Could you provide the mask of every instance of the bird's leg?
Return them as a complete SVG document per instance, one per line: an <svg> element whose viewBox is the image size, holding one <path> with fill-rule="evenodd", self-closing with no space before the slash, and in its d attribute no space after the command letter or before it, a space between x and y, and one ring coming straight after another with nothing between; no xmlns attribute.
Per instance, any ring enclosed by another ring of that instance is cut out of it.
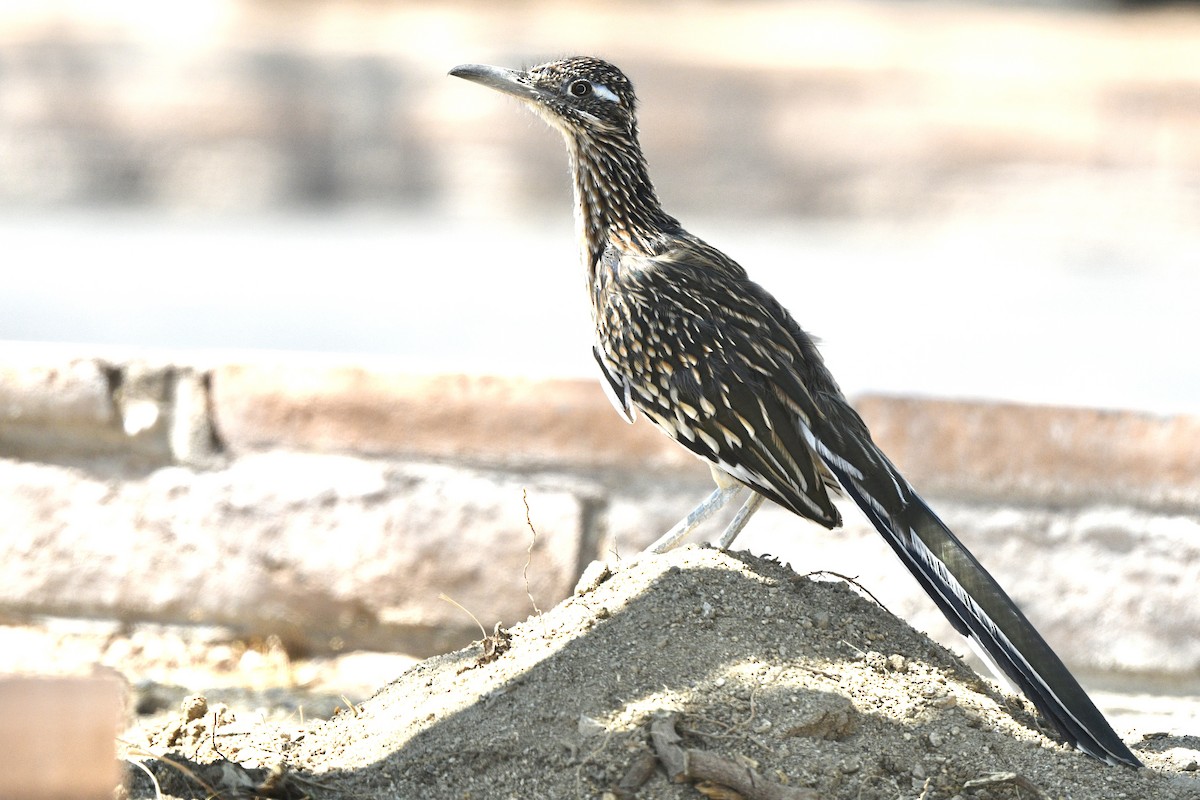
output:
<svg viewBox="0 0 1200 800"><path fill-rule="evenodd" d="M753 515L761 505L765 498L762 494L752 491L749 497L725 530L718 542L718 548L722 550L728 550L729 548Z"/></svg>
<svg viewBox="0 0 1200 800"><path fill-rule="evenodd" d="M714 480L718 487L711 495L665 534L647 548L646 553L663 553L673 548L699 525L745 489L745 485L717 466L710 463L710 471ZM753 492L723 533L717 546L721 549L727 549L740 533L765 498L757 492Z"/></svg>
<svg viewBox="0 0 1200 800"><path fill-rule="evenodd" d="M718 487L709 497L694 509L683 519L647 548L646 553L663 553L673 548L699 525L722 507L745 488L741 483Z"/></svg>

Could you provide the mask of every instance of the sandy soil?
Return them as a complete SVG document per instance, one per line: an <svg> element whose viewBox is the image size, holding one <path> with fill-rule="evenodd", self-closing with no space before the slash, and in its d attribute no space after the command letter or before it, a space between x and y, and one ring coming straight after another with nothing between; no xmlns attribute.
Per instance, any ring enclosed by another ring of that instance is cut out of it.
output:
<svg viewBox="0 0 1200 800"><path fill-rule="evenodd" d="M1030 705L1001 693L950 654L845 584L799 576L778 563L688 548L629 565L543 614L462 650L420 662L362 704L347 703L328 721L243 715L198 695L141 728L130 748L130 798L274 797L487 798L811 798L956 800L999 798L1200 798L1200 735L1161 734L1127 738L1148 769L1111 768L1054 742L1039 729ZM671 782L663 761L692 777L715 776L720 783Z"/></svg>

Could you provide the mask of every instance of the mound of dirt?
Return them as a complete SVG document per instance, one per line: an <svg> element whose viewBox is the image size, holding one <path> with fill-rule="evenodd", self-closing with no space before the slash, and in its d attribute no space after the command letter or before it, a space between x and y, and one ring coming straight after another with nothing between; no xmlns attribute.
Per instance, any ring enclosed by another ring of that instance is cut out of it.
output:
<svg viewBox="0 0 1200 800"><path fill-rule="evenodd" d="M196 697L151 736L151 749L160 755L131 770L131 796L197 798L209 796L441 798L640 798L851 798L855 800L1033 798L1200 798L1200 773L1195 772L1200 737L1158 736L1131 743L1150 769L1111 768L1050 740L1040 731L1030 706L993 688L954 656L846 585L800 576L776 562L689 547L627 565L548 611L471 647L417 664L366 702L321 723L248 724Z"/></svg>

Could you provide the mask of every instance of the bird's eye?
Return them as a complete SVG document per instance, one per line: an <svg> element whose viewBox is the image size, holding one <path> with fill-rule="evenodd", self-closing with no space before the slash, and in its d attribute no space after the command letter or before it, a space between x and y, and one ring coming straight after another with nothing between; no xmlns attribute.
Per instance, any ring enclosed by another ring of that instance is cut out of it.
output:
<svg viewBox="0 0 1200 800"><path fill-rule="evenodd" d="M584 97L591 93L592 89L592 84L586 80L580 79L572 82L569 86L568 90L571 95L579 98Z"/></svg>

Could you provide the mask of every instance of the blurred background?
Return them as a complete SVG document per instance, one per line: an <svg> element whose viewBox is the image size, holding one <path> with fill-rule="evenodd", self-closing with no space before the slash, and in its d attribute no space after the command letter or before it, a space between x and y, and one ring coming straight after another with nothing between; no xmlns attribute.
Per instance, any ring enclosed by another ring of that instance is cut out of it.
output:
<svg viewBox="0 0 1200 800"><path fill-rule="evenodd" d="M1089 3L692 2L540 3L217 0L187 3L4 0L0 5L0 226L6 287L0 298L0 339L199 349L263 349L386 357L424 368L591 377L590 334L577 257L565 157L558 136L508 100L445 75L462 61L518 66L573 52L602 55L629 72L640 94L643 143L663 202L685 225L738 259L817 335L845 389L1180 412L1200 410L1200 359L1195 358L1200 237L1200 15L1195 6Z"/></svg>
<svg viewBox="0 0 1200 800"><path fill-rule="evenodd" d="M707 472L640 425L627 430L598 398L566 160L560 137L510 99L446 75L461 62L521 67L566 54L598 54L625 69L639 91L642 142L663 204L690 229L739 261L822 340L827 360L849 396L881 398L863 410L879 438L1081 675L1122 729L1196 728L1200 661L1194 593L1200 566L1200 7L1194 4L696 0L653 2L381 2L377 0L0 0L0 486L0 672L42 673L101 663L122 671L144 715L176 707L184 691L267 687L310 692L249 701L318 717L392 679L408 662L477 637L473 623L436 595L444 591L491 626L562 598L591 558L636 552L709 490ZM836 537L767 508L742 542L810 568L858 574L893 609L938 635L947 629L856 514Z"/></svg>

